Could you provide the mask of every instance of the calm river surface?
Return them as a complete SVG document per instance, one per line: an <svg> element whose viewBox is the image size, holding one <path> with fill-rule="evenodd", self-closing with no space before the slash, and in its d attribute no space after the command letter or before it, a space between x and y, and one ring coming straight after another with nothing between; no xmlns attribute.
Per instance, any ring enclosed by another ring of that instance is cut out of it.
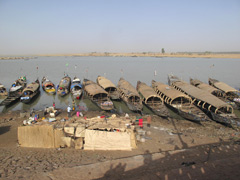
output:
<svg viewBox="0 0 240 180"><path fill-rule="evenodd" d="M13 82L20 76L26 75L28 83L35 81L38 77L41 82L42 77L47 76L56 86L59 82L66 72L72 79L75 75L81 79L86 78L95 81L98 75L104 76L111 80L113 83L117 84L121 76L122 77L129 81L135 87L138 80L146 83L150 86L152 78L153 79L167 84L167 75L172 73L186 81L189 82L189 78L197 78L202 81L207 83L209 77L215 78L239 89L240 85L240 81L239 77L240 73L239 69L240 65L240 59L221 59L199 58L166 58L138 57L39 57L35 59L23 60L0 60L0 83L4 84L8 91ZM41 88L40 96L31 104L27 105L20 102L15 104L7 109L4 107L0 107L0 112L5 112L11 110L24 110L33 108L38 110L43 109L47 106L51 106L54 101L56 103L56 107L64 109L72 102L71 96L70 95L63 98L46 94ZM84 99L77 102L77 104L86 108L86 109L97 110L97 107L92 104L89 100ZM125 106L120 105L120 109L126 112L128 111Z"/></svg>

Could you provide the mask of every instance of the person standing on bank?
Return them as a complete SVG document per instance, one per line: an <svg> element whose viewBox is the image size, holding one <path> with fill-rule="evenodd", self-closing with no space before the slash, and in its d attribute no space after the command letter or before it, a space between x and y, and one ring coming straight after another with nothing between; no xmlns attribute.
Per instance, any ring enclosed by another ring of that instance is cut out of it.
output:
<svg viewBox="0 0 240 180"><path fill-rule="evenodd" d="M71 109L70 104L67 109L68 117L71 117Z"/></svg>

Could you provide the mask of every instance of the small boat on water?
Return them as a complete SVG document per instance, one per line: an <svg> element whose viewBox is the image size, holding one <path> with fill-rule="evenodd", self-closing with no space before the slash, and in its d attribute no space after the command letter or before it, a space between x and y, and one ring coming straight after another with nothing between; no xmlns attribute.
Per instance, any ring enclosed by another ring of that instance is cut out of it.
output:
<svg viewBox="0 0 240 180"><path fill-rule="evenodd" d="M192 99L187 95L177 90L172 87L167 85L160 82L155 82L157 81L152 80L152 86L155 91L164 101L167 106L175 112L184 118L191 121L195 122L199 122L209 120L208 116L193 104Z"/></svg>
<svg viewBox="0 0 240 180"><path fill-rule="evenodd" d="M48 79L44 76L42 79L42 87L44 91L50 94L54 94L52 95L56 94L56 92L55 85Z"/></svg>
<svg viewBox="0 0 240 180"><path fill-rule="evenodd" d="M119 83L118 81L118 86L117 86L120 93L120 96L122 100L126 103L128 107L131 111L142 112L143 107L142 100L139 94L135 88L127 81L123 78L120 78Z"/></svg>
<svg viewBox="0 0 240 180"><path fill-rule="evenodd" d="M4 97L8 95L8 93L5 87L5 86L0 83L0 97Z"/></svg>
<svg viewBox="0 0 240 180"><path fill-rule="evenodd" d="M71 92L75 100L76 99L80 99L81 95L82 95L83 89L81 82L81 80L79 78L75 77L74 78L72 81L72 84L70 90L71 88Z"/></svg>
<svg viewBox="0 0 240 180"><path fill-rule="evenodd" d="M111 99L114 100L120 100L120 95L118 91L116 86L108 79L102 76L98 76L96 82L97 80L97 84L101 86L104 90L108 92Z"/></svg>
<svg viewBox="0 0 240 180"><path fill-rule="evenodd" d="M26 76L23 76L18 79L12 84L10 89L9 92L11 94L18 92L22 92L25 87L26 87L27 83Z"/></svg>
<svg viewBox="0 0 240 180"><path fill-rule="evenodd" d="M83 82L84 91L84 95L88 97L88 98L100 108L103 110L112 110L114 108L113 103L110 99L108 93L101 87L96 83L90 80L86 79L84 79Z"/></svg>
<svg viewBox="0 0 240 180"><path fill-rule="evenodd" d="M153 88L140 81L138 81L137 84L137 88L136 88L139 94L143 100L143 103L157 115L165 118L169 116L169 112L164 103L164 101L153 89Z"/></svg>
<svg viewBox="0 0 240 180"><path fill-rule="evenodd" d="M208 92L217 97L223 101L231 105L234 109L238 109L238 108L235 102L233 102L228 99L224 96L224 92L223 91L203 82L197 79L191 79L190 77L190 84L198 88Z"/></svg>
<svg viewBox="0 0 240 180"><path fill-rule="evenodd" d="M69 76L66 76L62 78L58 86L57 87L57 93L59 96L63 96L67 95L70 91L71 79Z"/></svg>
<svg viewBox="0 0 240 180"><path fill-rule="evenodd" d="M40 90L40 84L38 78L36 81L31 83L27 85L27 87L23 90L22 95L20 99L21 102L26 103L30 103L38 94L39 96Z"/></svg>
<svg viewBox="0 0 240 180"><path fill-rule="evenodd" d="M237 109L240 109L240 92L234 88L223 82L221 82L215 79L209 78L209 85L210 85L224 92L223 96L229 100L235 103L237 107Z"/></svg>
<svg viewBox="0 0 240 180"><path fill-rule="evenodd" d="M179 91L184 93L191 97L196 106L197 106L207 113L211 115L212 119L218 122L232 126L240 126L240 119L236 117L236 116L233 112L233 107L210 93L206 91L200 89L184 81L180 80L177 76L171 75L168 76L168 81L170 85Z"/></svg>

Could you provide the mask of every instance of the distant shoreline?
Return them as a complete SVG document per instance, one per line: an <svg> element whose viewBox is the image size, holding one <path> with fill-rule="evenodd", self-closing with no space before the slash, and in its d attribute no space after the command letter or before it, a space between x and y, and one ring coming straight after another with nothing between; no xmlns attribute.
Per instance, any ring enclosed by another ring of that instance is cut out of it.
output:
<svg viewBox="0 0 240 180"><path fill-rule="evenodd" d="M22 59L33 59L39 57L55 57L59 56L72 57L115 57L157 57L155 58L170 57L189 58L227 58L240 59L240 54L232 54L222 53L224 54L218 53L220 54L216 53L163 53L165 54L159 53L106 53L100 53L94 52L92 53L88 53L68 54L45 54L30 56L4 56L0 57L0 60Z"/></svg>

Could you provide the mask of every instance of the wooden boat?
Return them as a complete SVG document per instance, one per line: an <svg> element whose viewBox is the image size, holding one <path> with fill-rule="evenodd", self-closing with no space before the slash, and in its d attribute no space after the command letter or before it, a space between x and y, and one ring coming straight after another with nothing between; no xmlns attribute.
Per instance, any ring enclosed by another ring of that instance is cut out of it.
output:
<svg viewBox="0 0 240 180"><path fill-rule="evenodd" d="M210 85L224 92L223 96L229 100L235 103L237 107L237 109L240 109L240 92L234 88L230 86L223 82L221 82L215 79L209 78L209 85Z"/></svg>
<svg viewBox="0 0 240 180"><path fill-rule="evenodd" d="M111 99L114 100L118 100L120 99L120 95L118 91L116 86L108 79L102 76L98 76L96 82L97 80L97 84L101 86L104 90L108 92Z"/></svg>
<svg viewBox="0 0 240 180"><path fill-rule="evenodd" d="M56 91L55 86L50 80L45 77L43 77L42 80L42 87L44 91L50 94L56 94Z"/></svg>
<svg viewBox="0 0 240 180"><path fill-rule="evenodd" d="M5 86L0 83L0 97L4 97L8 95L8 93L5 87Z"/></svg>
<svg viewBox="0 0 240 180"><path fill-rule="evenodd" d="M129 82L122 78L121 77L118 83L118 86L117 86L120 93L120 95L121 99L125 102L130 110L138 112L140 111L141 112L143 107L142 103L142 99L140 97L139 93L137 91Z"/></svg>
<svg viewBox="0 0 240 180"><path fill-rule="evenodd" d="M208 84L204 83L201 81L197 79L191 79L190 77L190 84L197 87L198 88L208 92L217 97L223 101L231 105L234 109L238 109L238 108L235 102L230 101L230 100L226 98L225 99L224 92L219 89L216 88Z"/></svg>
<svg viewBox="0 0 240 180"><path fill-rule="evenodd" d="M6 99L3 100L0 104L0 106L9 106L18 101L20 98L22 94L22 92L17 92L13 93L9 93L9 94Z"/></svg>
<svg viewBox="0 0 240 180"><path fill-rule="evenodd" d="M3 100L0 104L0 106L9 106L18 101L20 98L22 94L23 89L26 87L26 78L27 77L23 76L21 77L14 82L11 86L10 91L9 89L9 93L6 99Z"/></svg>
<svg viewBox="0 0 240 180"><path fill-rule="evenodd" d="M83 82L84 91L84 95L88 97L88 98L100 108L103 110L112 110L114 108L113 103L110 99L108 93L101 87L96 83L90 80L86 79L84 79Z"/></svg>
<svg viewBox="0 0 240 180"><path fill-rule="evenodd" d="M9 91L10 94L14 94L12 93L16 94L14 93L19 92L21 93L26 86L27 84L26 80L26 76L23 76L21 77L14 82L11 86L10 90Z"/></svg>
<svg viewBox="0 0 240 180"><path fill-rule="evenodd" d="M138 81L137 84L137 88L136 88L139 94L143 100L143 103L157 115L165 118L169 116L169 112L164 103L164 100L154 91L152 87L148 86L144 83L140 81Z"/></svg>
<svg viewBox="0 0 240 180"><path fill-rule="evenodd" d="M167 106L175 112L184 118L191 121L195 122L199 122L209 120L209 119L204 112L203 112L193 104L192 99L187 95L175 89L174 88L160 82L155 82L157 81L152 80L152 86L155 91L164 101Z"/></svg>
<svg viewBox="0 0 240 180"><path fill-rule="evenodd" d="M176 89L188 95L192 98L194 103L200 108L207 113L211 115L212 119L218 122L233 126L240 126L239 117L238 119L234 113L233 114L233 110L232 106L221 100L215 96L214 96L208 92L200 89L181 80L177 77L172 75L169 75L168 80L170 84L171 85Z"/></svg>
<svg viewBox="0 0 240 180"><path fill-rule="evenodd" d="M20 99L21 102L26 103L30 103L40 92L40 84L38 78L36 81L31 83L32 84L28 84L26 88L23 91L22 95Z"/></svg>
<svg viewBox="0 0 240 180"><path fill-rule="evenodd" d="M62 78L58 86L57 87L57 93L59 96L63 96L67 95L70 91L71 79L69 76L66 76Z"/></svg>
<svg viewBox="0 0 240 180"><path fill-rule="evenodd" d="M74 77L73 81L72 79L72 84L70 90L71 88L71 92L74 98L79 99L80 99L81 95L82 95L83 89L80 79L76 77Z"/></svg>

